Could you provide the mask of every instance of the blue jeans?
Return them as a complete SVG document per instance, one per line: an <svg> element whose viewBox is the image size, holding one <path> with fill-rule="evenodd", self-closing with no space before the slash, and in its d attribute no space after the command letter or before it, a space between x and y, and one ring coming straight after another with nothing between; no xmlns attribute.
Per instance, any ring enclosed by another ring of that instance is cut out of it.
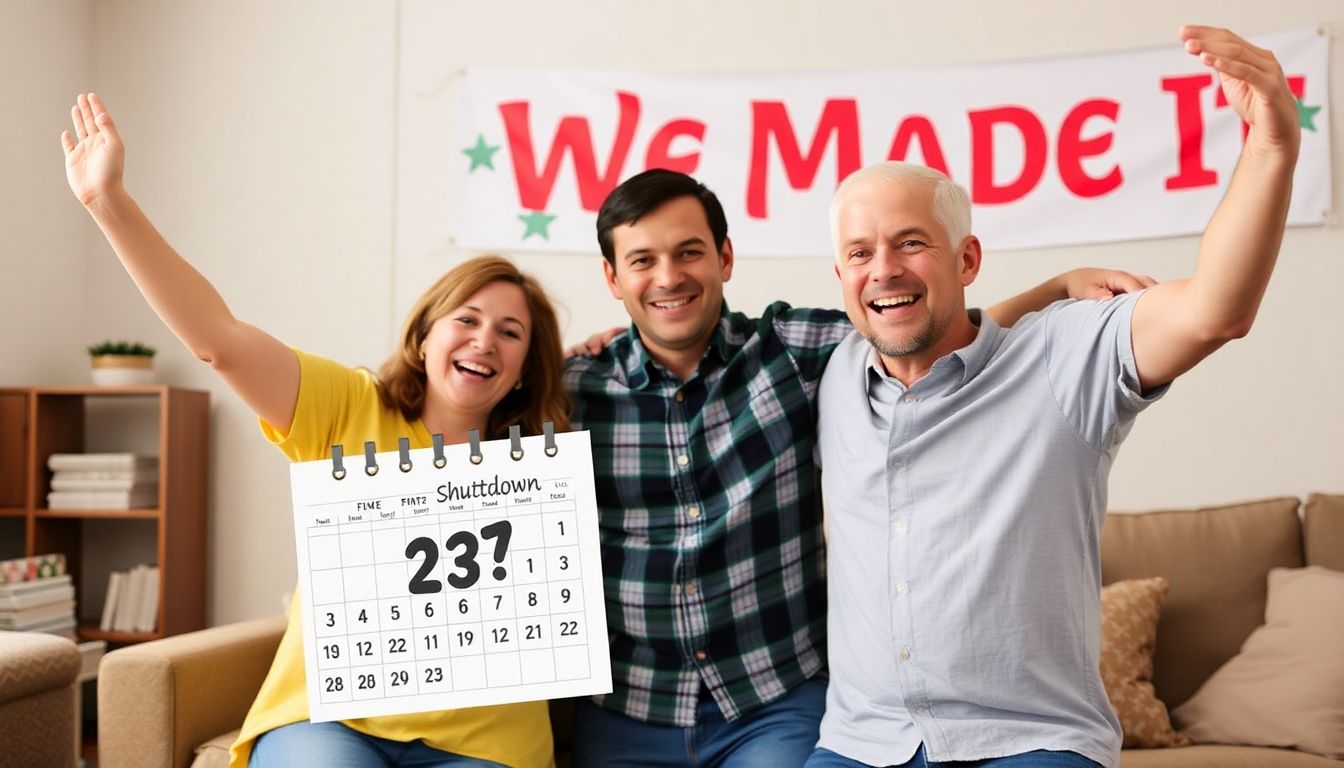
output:
<svg viewBox="0 0 1344 768"><path fill-rule="evenodd" d="M303 721L274 729L261 735L254 745L248 765L254 768L317 766L339 768L502 768L498 763L456 755L429 747L421 741L400 742L364 734L337 722L314 723Z"/></svg>
<svg viewBox="0 0 1344 768"><path fill-rule="evenodd" d="M1101 768L1096 762L1072 752L1040 750L1016 755L969 762L931 762L926 759L922 744L912 759L899 766L889 766L891 768ZM823 748L817 748L805 764L805 768L875 768Z"/></svg>
<svg viewBox="0 0 1344 768"><path fill-rule="evenodd" d="M698 702L695 726L686 728L645 723L605 709L585 699L576 703L573 737L575 768L613 768L618 766L702 768L743 767L791 768L802 765L816 745L825 704L826 682L814 680L804 683L784 697L729 723L711 699Z"/></svg>

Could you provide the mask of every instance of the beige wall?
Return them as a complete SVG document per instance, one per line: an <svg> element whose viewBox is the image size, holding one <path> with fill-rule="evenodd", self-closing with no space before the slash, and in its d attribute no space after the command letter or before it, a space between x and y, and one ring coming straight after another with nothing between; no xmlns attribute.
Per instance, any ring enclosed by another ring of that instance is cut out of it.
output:
<svg viewBox="0 0 1344 768"><path fill-rule="evenodd" d="M65 183L59 140L60 131L69 126L68 95L85 83L90 72L91 14L88 0L6 0L0 7L0 223L0 337L0 386L48 382L70 383L81 380L87 367L86 344L97 340L86 336L84 301L88 283L84 267L91 226Z"/></svg>
<svg viewBox="0 0 1344 768"><path fill-rule="evenodd" d="M22 360L17 369L0 370L0 384L82 379L81 343L111 330L157 342L163 379L214 392L211 616L215 623L273 612L296 578L286 464L260 437L246 408L162 329L104 245L68 204L55 142L73 92L90 84L108 99L128 144L127 184L166 235L219 288L237 315L294 344L355 364L376 365L390 348L400 318L425 285L461 258L441 234L445 168L457 148L442 138L452 125L451 80L438 75L471 65L707 71L935 65L1173 44L1179 24L1193 20L1255 33L1329 21L1344 32L1344 7L1334 2L1134 2L1109 6L1060 0L1002 3L686 1L672 5L605 0L581 4L442 2L272 2L195 3L103 0L83 3L10 3L0 7L1 92L21 91L19 110L6 109L5 168L17 173L0 184L7 216L37 198L36 210L16 243L12 223L0 229L4 272L0 311L10 328L30 328L33 318L57 317L41 338L8 334L0 349ZM1135 427L1111 478L1114 507L1178 506L1344 487L1344 400L1331 393L1344 375L1344 305L1334 297L1344 280L1344 232L1337 226L1291 230L1255 330L1182 379ZM1177 239L1010 253L989 251L971 299L986 304L1075 265L1108 265L1172 279L1190 272L1198 240ZM754 312L776 297L807 305L838 305L839 297L826 260L741 259L726 295L734 307ZM596 250L586 255L520 257L568 306L570 340L623 320L623 312L602 288ZM1331 99L1344 105L1344 81L1336 64Z"/></svg>

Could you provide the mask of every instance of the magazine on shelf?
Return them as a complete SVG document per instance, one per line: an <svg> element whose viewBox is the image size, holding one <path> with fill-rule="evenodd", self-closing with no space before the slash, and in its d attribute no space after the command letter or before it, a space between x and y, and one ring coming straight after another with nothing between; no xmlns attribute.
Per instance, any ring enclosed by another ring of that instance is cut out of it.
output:
<svg viewBox="0 0 1344 768"><path fill-rule="evenodd" d="M9 584L0 584L0 611L18 611L65 600L73 600L75 592L68 575L62 575L39 580Z"/></svg>

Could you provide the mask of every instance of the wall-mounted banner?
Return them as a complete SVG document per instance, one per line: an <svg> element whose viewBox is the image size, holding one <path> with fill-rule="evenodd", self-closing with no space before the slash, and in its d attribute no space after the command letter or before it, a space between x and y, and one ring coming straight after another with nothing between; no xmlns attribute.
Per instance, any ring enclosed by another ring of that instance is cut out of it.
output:
<svg viewBox="0 0 1344 768"><path fill-rule="evenodd" d="M1099 55L948 67L754 74L666 74L473 69L461 78L451 167L449 229L460 248L596 253L595 214L608 192L624 179L653 166L685 171L706 183L724 203L737 255L831 257L827 214L831 192L844 176L868 163L900 158L939 168L970 190L975 206L973 230L990 250L1150 238L1201 232L1223 194L1238 158L1244 127L1224 98L1215 74L1175 43L1158 48ZM1251 37L1278 56L1298 104L1302 141L1288 223L1320 225L1330 212L1328 37L1314 28Z"/></svg>

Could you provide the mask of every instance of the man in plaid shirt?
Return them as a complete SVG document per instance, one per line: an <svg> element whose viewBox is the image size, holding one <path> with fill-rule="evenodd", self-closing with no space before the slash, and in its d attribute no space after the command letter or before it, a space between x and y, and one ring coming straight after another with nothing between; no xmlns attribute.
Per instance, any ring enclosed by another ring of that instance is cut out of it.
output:
<svg viewBox="0 0 1344 768"><path fill-rule="evenodd" d="M722 207L712 192L685 174L655 169L628 179L606 199L596 221L608 287L632 317L633 327L595 356L568 359L565 382L574 399L573 428L591 430L613 671L614 693L577 705L574 738L575 765L683 766L687 765L800 766L813 751L825 702L824 681L826 594L821 504L813 457L817 387L830 352L852 329L843 311L794 308L776 301L757 319L727 310L722 286L731 276L734 258ZM1120 273L1078 270L989 310L1006 324L1067 294L1091 298L1140 287L1142 281Z"/></svg>

